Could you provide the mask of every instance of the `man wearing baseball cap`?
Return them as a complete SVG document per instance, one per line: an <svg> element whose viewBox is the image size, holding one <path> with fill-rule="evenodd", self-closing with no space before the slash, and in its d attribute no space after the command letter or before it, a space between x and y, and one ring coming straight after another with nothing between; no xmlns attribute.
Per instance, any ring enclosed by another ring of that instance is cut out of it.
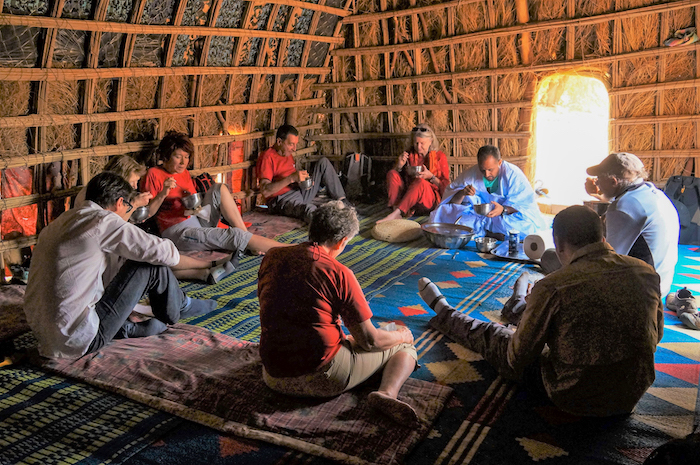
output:
<svg viewBox="0 0 700 465"><path fill-rule="evenodd" d="M600 164L587 168L587 174L596 177L586 179L586 192L595 197L611 203L605 215L606 239L618 254L627 255L643 260L655 268L661 279L661 290L662 296L670 291L678 255L678 246L680 223L676 209L666 195L649 182L644 182L647 173L641 160L633 154L622 152L609 154Z"/></svg>

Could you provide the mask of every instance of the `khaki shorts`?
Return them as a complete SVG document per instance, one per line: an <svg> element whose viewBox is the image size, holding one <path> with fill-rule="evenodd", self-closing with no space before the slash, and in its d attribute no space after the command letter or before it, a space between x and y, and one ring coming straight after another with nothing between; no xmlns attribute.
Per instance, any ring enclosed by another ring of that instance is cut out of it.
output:
<svg viewBox="0 0 700 465"><path fill-rule="evenodd" d="M273 390L289 395L311 397L329 397L336 396L358 385L383 368L391 357L398 352L407 352L417 361L417 354L414 345L403 343L383 351L369 352L351 347L350 343L346 340L331 362L323 366L313 373L296 377L278 378L272 378L263 367L263 381Z"/></svg>

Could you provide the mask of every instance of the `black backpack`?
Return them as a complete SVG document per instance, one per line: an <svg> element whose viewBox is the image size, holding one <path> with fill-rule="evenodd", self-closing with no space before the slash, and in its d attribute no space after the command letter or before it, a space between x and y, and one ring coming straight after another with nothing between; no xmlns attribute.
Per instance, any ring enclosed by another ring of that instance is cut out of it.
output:
<svg viewBox="0 0 700 465"><path fill-rule="evenodd" d="M357 199L366 200L371 196L370 189L373 184L371 180L372 161L371 157L361 153L352 153L345 157L342 170L340 174L340 178L347 197L350 199Z"/></svg>
<svg viewBox="0 0 700 465"><path fill-rule="evenodd" d="M679 244L687 244L700 245L700 178L689 176L682 176L678 175L670 177L664 188L664 191L676 208L679 216L680 224L680 233Z"/></svg>

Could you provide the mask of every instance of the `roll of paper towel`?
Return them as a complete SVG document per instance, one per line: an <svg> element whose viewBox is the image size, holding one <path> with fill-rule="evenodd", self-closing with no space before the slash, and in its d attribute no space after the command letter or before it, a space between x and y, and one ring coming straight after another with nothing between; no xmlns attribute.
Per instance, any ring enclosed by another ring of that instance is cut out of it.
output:
<svg viewBox="0 0 700 465"><path fill-rule="evenodd" d="M552 230L543 230L530 235L526 236L523 243L523 248L526 255L533 260L539 260L542 256L545 250L550 248L554 248L554 243L552 234Z"/></svg>

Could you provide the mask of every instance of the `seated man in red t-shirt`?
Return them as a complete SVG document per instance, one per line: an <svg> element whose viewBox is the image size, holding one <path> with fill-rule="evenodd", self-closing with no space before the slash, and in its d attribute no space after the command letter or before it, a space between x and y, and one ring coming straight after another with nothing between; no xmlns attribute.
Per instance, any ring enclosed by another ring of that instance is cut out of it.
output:
<svg viewBox="0 0 700 465"><path fill-rule="evenodd" d="M198 217L186 211L181 199L197 191L187 168L195 147L185 134L172 131L166 134L159 146L158 151L163 164L149 169L140 189L153 195L148 207L152 216L154 213L162 237L172 240L180 251L226 250L234 253L248 249L257 253L265 253L271 248L285 245L264 237L251 234L246 228L234 199L226 184L216 184L207 191L203 203L208 210L208 219L200 213ZM225 218L233 227L226 229L217 227L221 217Z"/></svg>
<svg viewBox="0 0 700 465"><path fill-rule="evenodd" d="M325 157L318 160L311 177L306 170L296 170L293 155L296 149L299 138L297 128L286 124L279 127L277 131L275 144L260 154L257 161L256 170L261 191L271 212L304 220L309 224L312 212L317 208L312 202L322 186L326 186L328 194L331 198L345 201L346 196L338 175L329 160ZM310 177L314 183L308 188L300 188L300 184Z"/></svg>
<svg viewBox="0 0 700 465"><path fill-rule="evenodd" d="M369 395L368 401L371 406L407 426L413 425L417 420L416 412L411 406L397 399L400 388L416 367L417 356L410 330L400 324L395 332L376 329L371 320L372 312L359 284L351 270L335 259L360 228L355 210L336 201L321 206L314 212L309 229L309 242L286 248L273 249L263 259L259 272L258 290L261 329L260 348L265 383L273 390L294 396L330 397L338 395L362 383L375 373L383 370L380 388ZM341 324L347 327L351 336L344 335Z"/></svg>

